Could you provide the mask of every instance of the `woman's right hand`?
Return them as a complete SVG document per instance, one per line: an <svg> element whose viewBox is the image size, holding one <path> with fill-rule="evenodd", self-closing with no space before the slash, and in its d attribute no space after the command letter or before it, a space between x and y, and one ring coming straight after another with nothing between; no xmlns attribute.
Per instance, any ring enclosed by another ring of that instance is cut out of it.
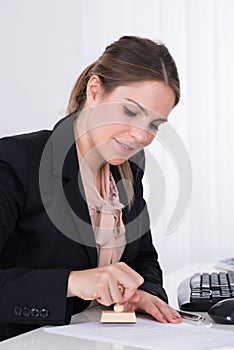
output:
<svg viewBox="0 0 234 350"><path fill-rule="evenodd" d="M99 268L79 271L71 271L69 277L68 282L67 297L71 297L75 296L85 300L96 300L101 304L108 306L114 303L124 303L128 301L137 302L139 297L136 291L140 285L144 282L143 278L135 271L126 264L122 262L118 262L118 263ZM118 285L124 286L124 292L122 295Z"/></svg>

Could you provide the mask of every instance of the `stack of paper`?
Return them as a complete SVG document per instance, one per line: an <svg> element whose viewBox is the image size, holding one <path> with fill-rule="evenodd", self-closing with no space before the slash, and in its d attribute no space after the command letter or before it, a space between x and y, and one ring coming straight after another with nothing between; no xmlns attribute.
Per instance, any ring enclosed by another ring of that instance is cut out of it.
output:
<svg viewBox="0 0 234 350"><path fill-rule="evenodd" d="M138 318L136 324L102 324L99 322L93 322L78 324L74 324L67 326L52 327L44 328L46 331L56 334L84 339L94 340L95 342L110 343L118 345L124 349L124 345L132 347L135 349L170 350L212 350L227 350L234 349L234 332L209 328L202 326L193 326L186 324L162 324L153 320Z"/></svg>

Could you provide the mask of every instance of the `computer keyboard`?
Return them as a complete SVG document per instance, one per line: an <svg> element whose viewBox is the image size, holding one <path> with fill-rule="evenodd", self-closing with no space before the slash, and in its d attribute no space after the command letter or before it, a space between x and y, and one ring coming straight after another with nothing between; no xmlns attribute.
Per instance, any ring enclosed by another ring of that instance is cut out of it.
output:
<svg viewBox="0 0 234 350"><path fill-rule="evenodd" d="M220 301L225 299L234 298L234 271L228 271L229 272L195 273L193 276L186 279L181 282L178 289L178 302L180 310L191 311L208 311L210 307Z"/></svg>

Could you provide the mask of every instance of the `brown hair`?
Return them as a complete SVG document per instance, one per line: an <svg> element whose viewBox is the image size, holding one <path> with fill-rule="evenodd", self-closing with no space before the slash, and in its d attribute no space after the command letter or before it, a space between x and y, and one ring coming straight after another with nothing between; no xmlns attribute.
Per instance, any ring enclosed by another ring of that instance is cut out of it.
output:
<svg viewBox="0 0 234 350"><path fill-rule="evenodd" d="M175 94L175 105L179 102L180 96L180 84L176 65L173 59L165 45L159 42L155 42L149 39L132 36L124 36L107 47L98 60L88 66L81 74L75 84L70 96L67 112L69 114L81 109L84 107L86 99L86 89L88 81L92 75L98 75L102 83L104 94L108 94L114 91L117 87L143 81L156 81L163 82L172 88ZM123 178L131 181L126 181L126 189L127 197L132 200L132 186L129 188L129 182L132 183L132 175L129 162L127 161L119 166L120 173Z"/></svg>

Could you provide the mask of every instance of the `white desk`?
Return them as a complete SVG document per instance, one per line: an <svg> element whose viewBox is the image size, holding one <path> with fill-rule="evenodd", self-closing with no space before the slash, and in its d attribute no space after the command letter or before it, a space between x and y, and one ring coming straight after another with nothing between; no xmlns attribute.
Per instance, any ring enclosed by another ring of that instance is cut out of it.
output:
<svg viewBox="0 0 234 350"><path fill-rule="evenodd" d="M92 350L137 350L139 348L112 344L113 343L104 343L100 342L69 337L48 333L40 328L39 329L23 334L0 343L0 349L7 350L21 349L32 350L56 350L62 350L66 349L73 350L81 349ZM177 289L179 284L182 280L196 272L215 271L213 264L191 264L171 273L164 277L165 285L169 298L170 303L174 308L178 309L177 298ZM98 307L91 309L83 312L83 313L73 316L72 323L86 323L92 321L100 321L101 311ZM226 325L219 325L212 323L212 327L221 329L225 329L234 332L234 326ZM211 321L206 313L206 319Z"/></svg>

